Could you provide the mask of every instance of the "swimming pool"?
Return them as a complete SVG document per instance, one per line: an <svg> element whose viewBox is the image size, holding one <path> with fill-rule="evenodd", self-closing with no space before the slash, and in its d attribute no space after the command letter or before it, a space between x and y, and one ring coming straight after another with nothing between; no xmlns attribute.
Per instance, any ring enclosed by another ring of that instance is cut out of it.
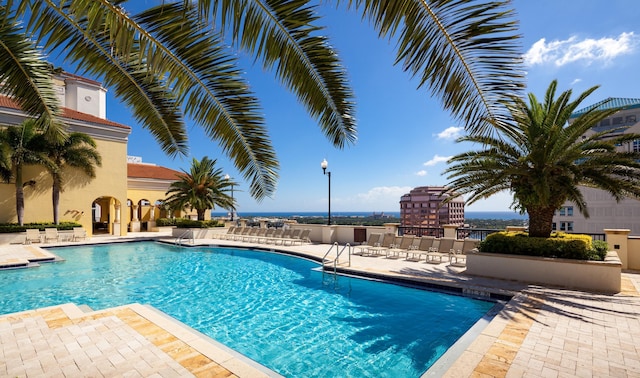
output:
<svg viewBox="0 0 640 378"><path fill-rule="evenodd" d="M314 270L318 263L281 254L228 248L187 248L148 242L121 244L57 248L52 251L67 260L63 263L43 264L40 268L3 271L0 275L0 312L7 313L71 302L101 309L136 302L149 304L285 376L331 377L338 376L361 377L417 377L427 370L460 336L493 307L495 303L344 276L335 279Z"/></svg>

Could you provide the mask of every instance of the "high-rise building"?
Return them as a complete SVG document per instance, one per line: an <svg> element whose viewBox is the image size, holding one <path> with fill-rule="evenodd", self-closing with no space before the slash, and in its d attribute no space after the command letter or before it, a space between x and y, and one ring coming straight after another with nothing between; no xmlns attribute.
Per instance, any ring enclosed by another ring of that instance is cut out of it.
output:
<svg viewBox="0 0 640 378"><path fill-rule="evenodd" d="M432 227L440 227L447 224L464 225L464 201L463 196L453 195L454 198L448 203L443 202L452 195L447 192L447 188L443 186L424 186L422 187L417 187L401 197L400 204L401 226Z"/></svg>
<svg viewBox="0 0 640 378"><path fill-rule="evenodd" d="M582 187L581 191L585 200L590 217L586 218L582 215L574 203L567 201L555 214L553 218L553 230L581 233L603 233L603 228L614 229L630 229L633 235L640 235L640 200L636 198L627 198L618 203L608 192L599 189ZM571 117L572 119L591 109L604 110L614 108L621 108L621 110L593 126L584 138L595 133L613 129L619 129L614 133L608 136L614 136L630 133L640 134L640 99L620 98L609 98L575 112ZM617 146L618 151L640 151L640 140L634 140Z"/></svg>

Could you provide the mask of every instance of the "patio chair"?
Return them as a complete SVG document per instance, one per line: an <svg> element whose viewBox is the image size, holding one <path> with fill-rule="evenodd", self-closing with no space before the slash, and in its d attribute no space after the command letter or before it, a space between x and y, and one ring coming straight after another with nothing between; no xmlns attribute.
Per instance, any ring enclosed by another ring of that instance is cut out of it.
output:
<svg viewBox="0 0 640 378"><path fill-rule="evenodd" d="M234 232L237 227L235 226L230 226L227 230L227 232L225 233L221 233L217 235L216 235L218 239L226 239L228 236L233 235Z"/></svg>
<svg viewBox="0 0 640 378"><path fill-rule="evenodd" d="M466 266L466 255L470 252L476 250L480 241L476 239L470 239L466 238L462 243L462 246L459 248L453 248L452 253L450 257L450 265L460 267Z"/></svg>
<svg viewBox="0 0 640 378"><path fill-rule="evenodd" d="M267 229L265 228L258 228L254 235L248 240L251 242L257 242L263 237L266 235Z"/></svg>
<svg viewBox="0 0 640 378"><path fill-rule="evenodd" d="M431 236L421 236L419 240L417 247L412 249L407 252L406 260L413 261L420 261L423 255L426 261L427 257L427 253L433 251L433 246L435 241L435 237Z"/></svg>
<svg viewBox="0 0 640 378"><path fill-rule="evenodd" d="M241 227L240 232L238 233L234 233L233 241L242 241L245 236L250 232L251 228L249 227Z"/></svg>
<svg viewBox="0 0 640 378"><path fill-rule="evenodd" d="M303 229L300 234L298 243L299 242L302 246L303 243L308 244L312 243L310 237L311 229Z"/></svg>
<svg viewBox="0 0 640 378"><path fill-rule="evenodd" d="M267 228L263 236L258 236L256 242L260 243L264 243L266 244L268 239L272 237L273 237L274 234L276 230L272 228Z"/></svg>
<svg viewBox="0 0 640 378"><path fill-rule="evenodd" d="M387 250L392 247L395 242L396 236L394 233L385 233L383 237L382 242L374 246L367 249L366 256L375 256L379 255Z"/></svg>
<svg viewBox="0 0 640 378"><path fill-rule="evenodd" d="M281 235L277 238L274 240L274 244L279 244L284 245L285 240L289 239L292 235L293 230L290 228L285 228L287 229L283 229L283 231Z"/></svg>
<svg viewBox="0 0 640 378"><path fill-rule="evenodd" d="M86 240L86 231L81 227L75 227L73 228L72 241L79 241L80 239L85 240Z"/></svg>
<svg viewBox="0 0 640 378"><path fill-rule="evenodd" d="M268 244L272 244L270 243L276 244L278 240L280 240L284 232L284 230L282 229L276 229L272 234L270 237L266 238L265 243Z"/></svg>
<svg viewBox="0 0 640 378"><path fill-rule="evenodd" d="M399 258L402 253L408 254L410 248L413 244L415 239L416 239L414 235L404 235L400 238L400 242L396 238L396 246L386 251L387 253L386 258Z"/></svg>
<svg viewBox="0 0 640 378"><path fill-rule="evenodd" d="M248 233L243 235L242 240L244 242L248 242L252 240L257 234L259 230L260 229L256 227L252 227L248 232Z"/></svg>
<svg viewBox="0 0 640 378"><path fill-rule="evenodd" d="M427 253L427 262L429 263L438 264L442 263L444 258L450 261L451 249L452 251L455 239L451 238L439 238L439 243L437 251L432 251Z"/></svg>
<svg viewBox="0 0 640 378"><path fill-rule="evenodd" d="M366 244L361 245L357 246L354 247L355 252L351 254L358 255L363 255L370 247L374 247L375 246L380 242L380 237L383 235L379 233L371 233L368 238Z"/></svg>
<svg viewBox="0 0 640 378"><path fill-rule="evenodd" d="M282 242L283 245L292 245L297 242L298 242L302 231L302 229L292 229L292 230L288 238L284 238Z"/></svg>
<svg viewBox="0 0 640 378"><path fill-rule="evenodd" d="M233 231L234 232L228 232L227 234L223 234L224 236L222 237L226 240L234 240L236 236L240 235L243 229L242 227L235 227L233 226L229 228L234 228Z"/></svg>
<svg viewBox="0 0 640 378"><path fill-rule="evenodd" d="M56 241L56 242L60 240L60 237L57 228L45 228L45 243L47 243L50 241Z"/></svg>
<svg viewBox="0 0 640 378"><path fill-rule="evenodd" d="M42 242L41 234L39 229L26 229L26 236L24 244L30 244L35 242L39 243Z"/></svg>

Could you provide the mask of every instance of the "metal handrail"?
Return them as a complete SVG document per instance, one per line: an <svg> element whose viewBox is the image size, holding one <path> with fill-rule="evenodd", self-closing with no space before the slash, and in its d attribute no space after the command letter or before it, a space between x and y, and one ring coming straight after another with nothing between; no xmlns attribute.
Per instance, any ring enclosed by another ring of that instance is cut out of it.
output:
<svg viewBox="0 0 640 378"><path fill-rule="evenodd" d="M333 250L334 246L336 250L336 258L333 260L334 276L337 272L337 265L339 261L340 255L346 250L348 250L348 267L351 263L351 246L349 243L345 244L341 250L339 250L339 245L336 241L329 249L325 254L322 259L322 265L323 273L325 270L325 262L329 254Z"/></svg>
<svg viewBox="0 0 640 378"><path fill-rule="evenodd" d="M195 244L193 232L193 230L189 229L184 232L178 237L176 238L175 245L176 245L180 246L182 241L189 232L191 232L192 245L193 244Z"/></svg>

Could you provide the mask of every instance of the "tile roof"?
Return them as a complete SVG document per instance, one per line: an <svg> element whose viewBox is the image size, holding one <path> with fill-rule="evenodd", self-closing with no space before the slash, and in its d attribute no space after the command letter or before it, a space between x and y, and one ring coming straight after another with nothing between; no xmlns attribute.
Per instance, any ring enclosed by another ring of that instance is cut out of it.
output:
<svg viewBox="0 0 640 378"><path fill-rule="evenodd" d="M640 107L640 99L634 98L616 98L610 97L597 103L579 110L578 110L571 115L571 118L575 118L579 116L584 113L593 109L602 110L606 110L620 108L620 110Z"/></svg>
<svg viewBox="0 0 640 378"><path fill-rule="evenodd" d="M178 171L165 167L148 164L139 164L127 163L127 177L132 178L144 178L166 180L170 180L174 181L178 179L178 176L183 174L183 172Z"/></svg>
<svg viewBox="0 0 640 378"><path fill-rule="evenodd" d="M131 127L114 122L88 114L79 112L75 110L67 108L63 108L62 117L69 119L92 123L97 124L106 125L124 129L131 130ZM18 103L13 100L9 97L0 95L0 107L15 109L20 110L21 108Z"/></svg>

